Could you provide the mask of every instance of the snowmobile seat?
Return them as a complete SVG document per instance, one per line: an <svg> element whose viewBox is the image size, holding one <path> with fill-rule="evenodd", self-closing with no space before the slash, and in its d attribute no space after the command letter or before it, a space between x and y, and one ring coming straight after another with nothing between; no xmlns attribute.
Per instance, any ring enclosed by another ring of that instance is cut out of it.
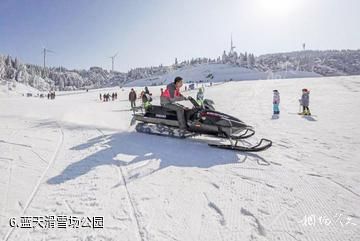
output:
<svg viewBox="0 0 360 241"><path fill-rule="evenodd" d="M145 116L150 117L162 117L168 119L177 119L176 111L171 110L166 108L167 107L159 106L154 106L154 105L150 107L146 110Z"/></svg>
<svg viewBox="0 0 360 241"><path fill-rule="evenodd" d="M190 120L194 119L192 118L197 111L198 113L198 110L196 109L185 109L185 118L186 120Z"/></svg>

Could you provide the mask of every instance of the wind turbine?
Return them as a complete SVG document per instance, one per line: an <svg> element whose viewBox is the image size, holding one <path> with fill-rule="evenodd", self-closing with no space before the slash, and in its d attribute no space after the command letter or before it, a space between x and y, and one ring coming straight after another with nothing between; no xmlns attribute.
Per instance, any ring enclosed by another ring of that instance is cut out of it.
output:
<svg viewBox="0 0 360 241"><path fill-rule="evenodd" d="M114 63L115 59L118 54L118 51L115 55L108 57L112 59L112 72L114 72Z"/></svg>
<svg viewBox="0 0 360 241"><path fill-rule="evenodd" d="M55 53L55 52L51 50L46 48L47 47L43 47L42 54L43 52L43 76L45 79L46 69L46 54L49 53Z"/></svg>
<svg viewBox="0 0 360 241"><path fill-rule="evenodd" d="M231 35L231 42L230 53L233 53L235 48L236 48L233 44L232 33Z"/></svg>
<svg viewBox="0 0 360 241"><path fill-rule="evenodd" d="M44 47L43 46L43 51L42 49L43 55L43 64L44 70L46 67L46 54L49 53L55 53L55 52L51 50Z"/></svg>

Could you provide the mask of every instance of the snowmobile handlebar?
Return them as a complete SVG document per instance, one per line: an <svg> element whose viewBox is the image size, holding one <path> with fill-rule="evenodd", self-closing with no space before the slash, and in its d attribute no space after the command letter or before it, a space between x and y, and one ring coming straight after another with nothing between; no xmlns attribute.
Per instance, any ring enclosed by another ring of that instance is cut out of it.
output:
<svg viewBox="0 0 360 241"><path fill-rule="evenodd" d="M190 96L188 96L187 99L188 100L192 103L194 107L199 108L201 107L197 102L195 99Z"/></svg>
<svg viewBox="0 0 360 241"><path fill-rule="evenodd" d="M195 99L190 96L186 97L186 99L190 101L193 104L194 108L201 109L209 110L213 110L213 111L215 110L214 106L214 102L212 100L208 99L204 99L202 105L199 104Z"/></svg>

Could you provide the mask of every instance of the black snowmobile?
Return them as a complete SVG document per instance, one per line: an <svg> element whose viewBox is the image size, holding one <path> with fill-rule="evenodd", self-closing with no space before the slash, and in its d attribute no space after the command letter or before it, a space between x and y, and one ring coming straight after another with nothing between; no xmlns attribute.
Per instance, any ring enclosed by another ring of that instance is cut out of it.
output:
<svg viewBox="0 0 360 241"><path fill-rule="evenodd" d="M204 100L202 105L198 104L192 97L187 97L194 107L190 109L184 107L185 113L185 119L187 124L187 128L185 131L179 129L176 112L165 107L152 105L147 108L144 113L133 113L132 125L138 121L135 129L139 132L150 134L160 135L183 138L199 135L205 135L213 137L217 139L225 139L229 140L230 144L207 144L210 146L220 148L241 151L256 152L265 150L272 146L272 141L264 138L259 141L258 144L251 146L238 145L238 141L252 136L256 133L252 128L240 120L229 115L216 111L214 107L214 102L210 100Z"/></svg>

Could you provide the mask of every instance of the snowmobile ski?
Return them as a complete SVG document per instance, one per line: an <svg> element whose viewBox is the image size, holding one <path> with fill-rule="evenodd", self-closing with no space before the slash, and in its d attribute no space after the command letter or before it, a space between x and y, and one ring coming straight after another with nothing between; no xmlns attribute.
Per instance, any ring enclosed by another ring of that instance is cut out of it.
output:
<svg viewBox="0 0 360 241"><path fill-rule="evenodd" d="M271 147L272 145L272 141L264 138L262 138L259 143L253 146L245 146L237 145L237 141L236 140L235 145L217 144L208 144L209 146L223 149L234 150L244 152L256 152L263 151Z"/></svg>
<svg viewBox="0 0 360 241"><path fill-rule="evenodd" d="M236 133L232 133L231 138L232 139L237 140L242 139L246 139L254 135L255 133L255 131L251 129L245 129L245 131L239 133L242 133L238 135Z"/></svg>

